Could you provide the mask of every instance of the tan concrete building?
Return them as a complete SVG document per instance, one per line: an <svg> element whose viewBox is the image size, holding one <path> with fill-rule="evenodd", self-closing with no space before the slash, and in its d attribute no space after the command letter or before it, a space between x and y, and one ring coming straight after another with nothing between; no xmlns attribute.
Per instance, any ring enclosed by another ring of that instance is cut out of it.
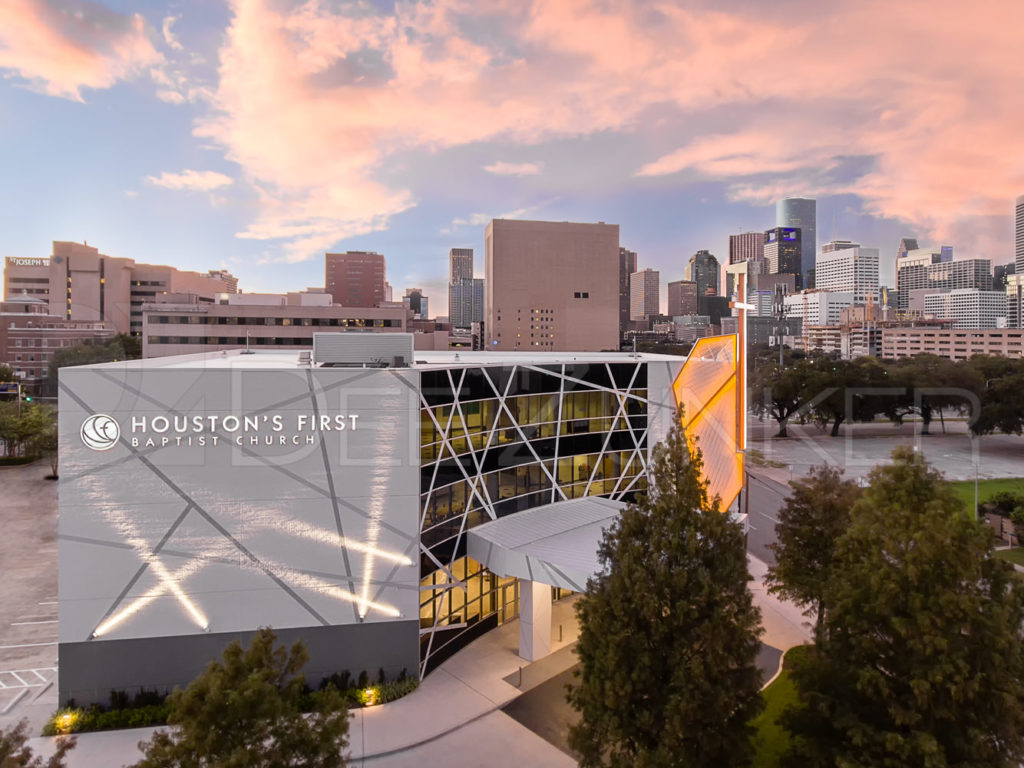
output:
<svg viewBox="0 0 1024 768"><path fill-rule="evenodd" d="M143 354L146 358L234 349L248 345L257 349L282 349L312 346L312 333L320 331L381 332L406 332L408 312L403 306L357 308L332 305L328 294L304 293L284 294L223 294L212 304L189 301L187 296L167 296L178 301L145 304L143 308Z"/></svg>
<svg viewBox="0 0 1024 768"><path fill-rule="evenodd" d="M635 272L630 277L630 319L636 321L647 321L651 316L660 314L660 271L648 268Z"/></svg>
<svg viewBox="0 0 1024 768"><path fill-rule="evenodd" d="M496 219L489 223L485 232L486 349L532 351L598 351L619 349L619 225Z"/></svg>
<svg viewBox="0 0 1024 768"><path fill-rule="evenodd" d="M964 360L979 354L1019 358L1024 354L1024 329L990 329L886 328L882 334L882 358L891 359L911 356L922 353L932 354L954 360Z"/></svg>
<svg viewBox="0 0 1024 768"><path fill-rule="evenodd" d="M238 282L228 272L222 271L215 277L162 265L137 264L133 259L111 257L100 253L97 248L73 242L54 241L52 255L48 258L8 258L5 263L4 296L11 299L26 294L48 301L50 314L71 321L92 323L107 322L119 333L140 334L142 329L142 304L164 293L195 294L201 301L212 302L216 294L230 290Z"/></svg>

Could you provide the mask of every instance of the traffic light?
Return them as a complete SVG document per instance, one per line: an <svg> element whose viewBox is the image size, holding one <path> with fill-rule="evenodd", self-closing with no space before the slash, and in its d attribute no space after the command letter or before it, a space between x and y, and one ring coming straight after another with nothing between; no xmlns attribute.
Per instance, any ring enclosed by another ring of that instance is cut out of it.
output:
<svg viewBox="0 0 1024 768"><path fill-rule="evenodd" d="M30 395L25 395L24 399L26 403L27 402L31 402L32 400L32 396Z"/></svg>

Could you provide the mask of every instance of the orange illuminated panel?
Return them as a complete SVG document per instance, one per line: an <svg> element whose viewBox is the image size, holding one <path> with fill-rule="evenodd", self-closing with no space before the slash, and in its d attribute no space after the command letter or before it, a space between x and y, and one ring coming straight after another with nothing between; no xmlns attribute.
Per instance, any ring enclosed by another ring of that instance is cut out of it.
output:
<svg viewBox="0 0 1024 768"><path fill-rule="evenodd" d="M684 427L727 382L736 373L735 336L719 336L699 339L695 344L680 374L675 381L673 387L676 402L681 406L684 413Z"/></svg>
<svg viewBox="0 0 1024 768"><path fill-rule="evenodd" d="M673 385L676 403L683 409L683 428L691 448L699 447L703 455L705 479L709 481L708 498L720 497L724 511L740 493L743 481L743 463L741 427L739 423L742 389L739 380L737 347L739 342L736 335L703 338L698 340Z"/></svg>

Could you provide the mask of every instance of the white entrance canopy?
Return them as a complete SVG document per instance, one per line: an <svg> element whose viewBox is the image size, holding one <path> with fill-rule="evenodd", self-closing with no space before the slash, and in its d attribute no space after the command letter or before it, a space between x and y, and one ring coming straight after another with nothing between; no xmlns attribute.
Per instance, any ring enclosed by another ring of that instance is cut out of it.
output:
<svg viewBox="0 0 1024 768"><path fill-rule="evenodd" d="M494 573L580 592L585 591L587 579L600 571L598 551L604 530L612 524L626 504L621 502L593 496L548 504L492 521L467 531L467 554Z"/></svg>

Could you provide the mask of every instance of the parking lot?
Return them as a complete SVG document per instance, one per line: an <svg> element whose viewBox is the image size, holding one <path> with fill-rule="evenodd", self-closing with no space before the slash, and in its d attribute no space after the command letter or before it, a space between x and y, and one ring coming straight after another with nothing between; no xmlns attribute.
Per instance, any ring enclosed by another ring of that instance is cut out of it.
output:
<svg viewBox="0 0 1024 768"><path fill-rule="evenodd" d="M0 727L5 727L22 718L29 718L35 732L57 705L56 682L58 625L57 584L57 482L44 479L50 470L49 463L42 461L26 466L0 467L0 574L4 582L0 594Z"/></svg>

